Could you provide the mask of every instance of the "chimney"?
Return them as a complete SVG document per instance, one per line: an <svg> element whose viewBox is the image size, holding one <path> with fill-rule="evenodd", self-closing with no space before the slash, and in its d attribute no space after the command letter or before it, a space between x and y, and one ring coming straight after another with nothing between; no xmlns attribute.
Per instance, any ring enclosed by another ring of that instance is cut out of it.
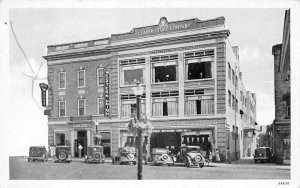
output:
<svg viewBox="0 0 300 188"><path fill-rule="evenodd" d="M239 50L238 46L233 46L232 48L237 59L238 61L239 59Z"/></svg>

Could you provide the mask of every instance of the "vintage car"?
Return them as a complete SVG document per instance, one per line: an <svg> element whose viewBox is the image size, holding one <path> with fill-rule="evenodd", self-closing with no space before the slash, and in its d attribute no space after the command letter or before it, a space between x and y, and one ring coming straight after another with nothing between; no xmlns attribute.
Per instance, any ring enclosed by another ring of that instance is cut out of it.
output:
<svg viewBox="0 0 300 188"><path fill-rule="evenodd" d="M54 161L55 163L60 162L65 162L69 163L73 160L71 160L71 156L70 147L65 145L59 145L61 146L56 146L55 151Z"/></svg>
<svg viewBox="0 0 300 188"><path fill-rule="evenodd" d="M111 158L112 158L112 164L116 164L119 163L120 165L125 164L134 164L134 166L137 162L136 155L136 149L133 147L122 147L118 149L118 153L113 155Z"/></svg>
<svg viewBox="0 0 300 188"><path fill-rule="evenodd" d="M42 162L48 161L48 156L46 148L43 146L31 146L29 149L29 155L27 159L28 159L28 162L35 161L35 160L44 161Z"/></svg>
<svg viewBox="0 0 300 188"><path fill-rule="evenodd" d="M85 157L85 163L103 163L103 164L105 163L103 151L103 146L88 146L87 149L87 155Z"/></svg>
<svg viewBox="0 0 300 188"><path fill-rule="evenodd" d="M272 149L268 147L260 147L255 149L254 162L257 163L258 161L263 162L273 162L274 160L273 154L272 153Z"/></svg>
<svg viewBox="0 0 300 188"><path fill-rule="evenodd" d="M200 153L200 147L198 146L182 146L180 149L180 150L176 157L176 163L185 163L183 164L187 167L194 166L199 166L200 168L204 167L205 162L205 158Z"/></svg>
<svg viewBox="0 0 300 188"><path fill-rule="evenodd" d="M145 165L147 165L149 163L156 165L162 165L162 164L170 166L174 166L174 161L173 157L169 155L170 153L168 149L162 148L153 148L150 155L145 161Z"/></svg>

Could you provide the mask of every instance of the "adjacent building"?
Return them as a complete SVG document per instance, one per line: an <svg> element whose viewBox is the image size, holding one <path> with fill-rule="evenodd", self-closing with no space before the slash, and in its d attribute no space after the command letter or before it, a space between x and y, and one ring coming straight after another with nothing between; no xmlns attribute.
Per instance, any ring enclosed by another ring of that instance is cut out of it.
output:
<svg viewBox="0 0 300 188"><path fill-rule="evenodd" d="M273 124L274 138L274 149L277 161L277 163L290 163L290 152L291 118L291 110L290 106L291 102L290 86L290 9L285 11L285 16L283 34L282 44L277 44L272 47L272 53L274 56L274 72L275 94L275 119Z"/></svg>
<svg viewBox="0 0 300 188"><path fill-rule="evenodd" d="M181 145L199 145L205 153L211 148L213 155L218 148L223 162L228 149L232 160L238 159L246 155L253 150L253 126L256 121L256 95L245 90L242 80L242 74L240 70L238 48L231 46L228 40L230 32L225 26L225 17L206 20L192 19L170 22L163 16L157 24L133 29L127 33L115 34L103 39L48 46L48 54L43 57L47 60L48 68L49 100L47 108L48 120L48 137L49 145L70 145L73 156L78 156L78 144L84 145L83 154L86 154L86 146L95 144L95 136L98 131L101 135L104 153L108 156L116 152L119 146L135 146L136 136L127 131L126 127L131 116L136 113L136 102L133 89L139 81L144 89L144 93L141 97L141 112L146 115L151 122L153 127L152 137L144 137L144 145L150 140L150 147L161 147L166 148L177 154Z"/></svg>

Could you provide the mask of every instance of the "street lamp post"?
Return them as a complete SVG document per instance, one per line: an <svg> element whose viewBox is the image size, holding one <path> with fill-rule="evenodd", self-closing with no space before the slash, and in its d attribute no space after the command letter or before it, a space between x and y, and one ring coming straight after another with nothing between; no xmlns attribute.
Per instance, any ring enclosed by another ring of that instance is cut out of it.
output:
<svg viewBox="0 0 300 188"><path fill-rule="evenodd" d="M138 137L137 139L138 159L138 172L137 174L138 180L142 180L142 157L143 153L142 146L142 130L140 127L137 132L138 133L137 136ZM134 94L136 97L136 98L137 117L136 117L138 121L140 118L140 98L143 93L143 87L139 84L141 83L137 82L136 85L138 86L134 87Z"/></svg>

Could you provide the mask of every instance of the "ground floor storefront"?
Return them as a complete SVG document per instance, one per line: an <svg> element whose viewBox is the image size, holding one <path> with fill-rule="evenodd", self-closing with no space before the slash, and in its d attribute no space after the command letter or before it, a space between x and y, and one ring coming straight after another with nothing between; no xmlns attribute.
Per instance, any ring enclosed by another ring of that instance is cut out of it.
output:
<svg viewBox="0 0 300 188"><path fill-rule="evenodd" d="M290 123L285 123L275 122L275 126L274 143L274 147L276 159L276 163L281 164L290 164L291 157L290 148L291 150L290 139L290 134L291 136L290 128Z"/></svg>
<svg viewBox="0 0 300 188"><path fill-rule="evenodd" d="M226 159L226 155L231 153L232 157L238 152L237 150L239 142L233 142L233 137L227 130L225 118L198 119L194 119L159 120L152 120L151 122L153 129L151 135L143 135L142 141L144 153L150 152L152 148L166 148L170 150L170 152L176 155L179 151L180 147L188 145L193 146L200 146L202 155L206 155L210 151L214 156L217 150L223 163ZM137 136L127 131L127 127L128 121L122 120L117 121L103 121L96 123L93 121L79 121L75 123L53 124L49 124L48 139L49 147L52 145L69 145L71 148L72 156L78 157L86 155L87 147L93 145L102 145L104 148L104 155L108 157L117 152L119 147L131 146L136 148L137 140ZM97 133L101 138L101 143L96 137ZM81 145L82 149L78 146Z"/></svg>

